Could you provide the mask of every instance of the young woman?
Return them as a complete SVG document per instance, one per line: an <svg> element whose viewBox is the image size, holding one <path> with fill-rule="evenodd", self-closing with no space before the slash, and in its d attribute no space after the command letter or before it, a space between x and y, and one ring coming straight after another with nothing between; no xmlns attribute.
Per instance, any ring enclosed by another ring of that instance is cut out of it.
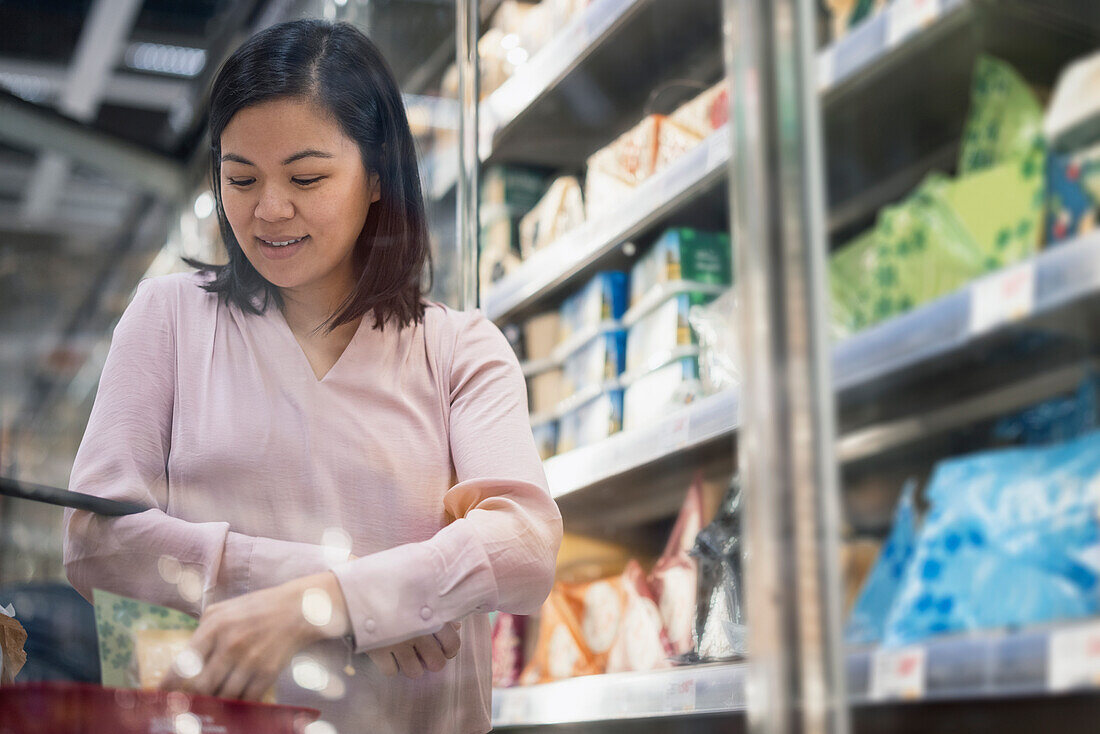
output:
<svg viewBox="0 0 1100 734"><path fill-rule="evenodd" d="M524 382L514 355L497 328L477 313L457 312L423 298L431 260L412 138L397 85L375 46L351 25L299 20L262 31L231 56L212 85L210 112L214 193L229 264L144 281L118 325L70 483L75 491L143 503L149 511L119 519L67 512L65 559L69 581L87 598L96 587L189 612L201 618L197 632L164 686L203 694L258 699L276 683L278 702L314 706L337 731L480 734L490 729L490 610L533 613L548 594L561 533L561 518L548 491L528 423Z"/></svg>

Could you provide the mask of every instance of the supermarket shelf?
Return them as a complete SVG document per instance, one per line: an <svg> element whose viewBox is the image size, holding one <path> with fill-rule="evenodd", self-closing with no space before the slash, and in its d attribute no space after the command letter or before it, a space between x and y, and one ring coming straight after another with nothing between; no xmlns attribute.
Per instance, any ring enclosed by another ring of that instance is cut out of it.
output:
<svg viewBox="0 0 1100 734"><path fill-rule="evenodd" d="M485 297L483 307L488 317L498 323L511 318L572 278L631 238L641 233L723 177L730 150L729 127L712 135L665 170L649 179L606 216L587 222L527 259L518 269L503 278Z"/></svg>
<svg viewBox="0 0 1100 734"><path fill-rule="evenodd" d="M730 434L739 420L739 398L736 391L726 391L703 399L671 414L653 425L617 434L597 444L580 448L546 460L544 466L551 492L556 499L572 494L612 477L631 471Z"/></svg>
<svg viewBox="0 0 1100 734"><path fill-rule="evenodd" d="M1100 623L1090 621L1015 632L994 632L932 640L924 644L898 649L866 649L849 652L847 663L848 692L852 703L859 706L901 703L913 704L964 699L993 701L1028 696L1042 697L1097 689L1100 657L1094 652L1100 642ZM531 687L494 690L492 712L494 727L535 726L635 718L677 717L740 712L745 709L746 664L685 667L653 672L591 676Z"/></svg>
<svg viewBox="0 0 1100 734"><path fill-rule="evenodd" d="M1100 232L1054 248L1028 261L982 278L956 292L855 335L834 347L832 361L834 384L841 394L931 362L949 360L1002 329L1029 318L1043 317L1077 300L1100 296ZM732 434L739 423L739 400L735 390L708 397L665 417L653 426L620 433L604 441L550 458L544 464L551 491L556 498L572 495L626 473ZM841 439L841 458L853 461L918 438L933 430L944 430L995 414L998 405L1002 412L1072 388L1083 375L1084 365L1058 370L927 414L861 430Z"/></svg>

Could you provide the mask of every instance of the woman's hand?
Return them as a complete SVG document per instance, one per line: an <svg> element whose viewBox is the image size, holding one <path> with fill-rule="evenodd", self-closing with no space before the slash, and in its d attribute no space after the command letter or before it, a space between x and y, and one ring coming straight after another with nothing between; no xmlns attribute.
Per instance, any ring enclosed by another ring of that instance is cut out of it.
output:
<svg viewBox="0 0 1100 734"><path fill-rule="evenodd" d="M369 651L367 655L382 673L391 677L400 673L411 679L417 679L422 675L425 669L432 672L439 672L445 667L447 660L453 659L457 655L460 645L459 633L460 623L452 622L444 625L440 631L432 635L421 636L392 646Z"/></svg>
<svg viewBox="0 0 1100 734"><path fill-rule="evenodd" d="M323 639L339 637L348 629L346 605L335 576L327 572L211 605L204 613L189 645L189 651L179 658L160 686L161 690L180 690L195 694L259 701L274 684L295 653L312 643Z"/></svg>

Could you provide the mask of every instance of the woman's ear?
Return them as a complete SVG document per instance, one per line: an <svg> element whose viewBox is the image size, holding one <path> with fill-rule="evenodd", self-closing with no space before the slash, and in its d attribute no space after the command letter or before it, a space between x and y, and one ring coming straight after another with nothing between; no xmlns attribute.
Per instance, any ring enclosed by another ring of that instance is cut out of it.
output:
<svg viewBox="0 0 1100 734"><path fill-rule="evenodd" d="M371 197L371 203L375 203L379 201L381 197L381 188L380 179L377 173L372 171L368 175L368 185Z"/></svg>

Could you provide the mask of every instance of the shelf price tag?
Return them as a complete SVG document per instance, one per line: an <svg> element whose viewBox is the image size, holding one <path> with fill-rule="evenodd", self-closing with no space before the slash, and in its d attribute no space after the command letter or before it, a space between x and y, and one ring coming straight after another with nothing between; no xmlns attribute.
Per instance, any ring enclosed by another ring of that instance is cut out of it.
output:
<svg viewBox="0 0 1100 734"><path fill-rule="evenodd" d="M979 334L998 326L1025 318L1033 312L1035 297L1035 264L1030 261L984 278L974 283L971 290L970 319L970 334Z"/></svg>
<svg viewBox="0 0 1100 734"><path fill-rule="evenodd" d="M870 698L877 701L894 699L913 700L923 697L925 689L926 651L922 646L892 650L875 650L871 661Z"/></svg>
<svg viewBox="0 0 1100 734"><path fill-rule="evenodd" d="M672 419L661 421L658 451L662 453L666 453L679 450L685 447L689 443L690 420L690 411L679 411Z"/></svg>
<svg viewBox="0 0 1100 734"><path fill-rule="evenodd" d="M667 694L668 713L694 712L696 708L696 684L693 678L669 683Z"/></svg>
<svg viewBox="0 0 1100 734"><path fill-rule="evenodd" d="M886 43L888 47L893 47L912 34L920 30L935 20L939 13L939 0L895 0L889 7L888 12L886 35Z"/></svg>
<svg viewBox="0 0 1100 734"><path fill-rule="evenodd" d="M1100 687L1100 623L1093 623L1086 626L1054 631L1049 635L1048 650L1048 686L1051 691L1062 692L1076 688L1089 687Z"/></svg>

